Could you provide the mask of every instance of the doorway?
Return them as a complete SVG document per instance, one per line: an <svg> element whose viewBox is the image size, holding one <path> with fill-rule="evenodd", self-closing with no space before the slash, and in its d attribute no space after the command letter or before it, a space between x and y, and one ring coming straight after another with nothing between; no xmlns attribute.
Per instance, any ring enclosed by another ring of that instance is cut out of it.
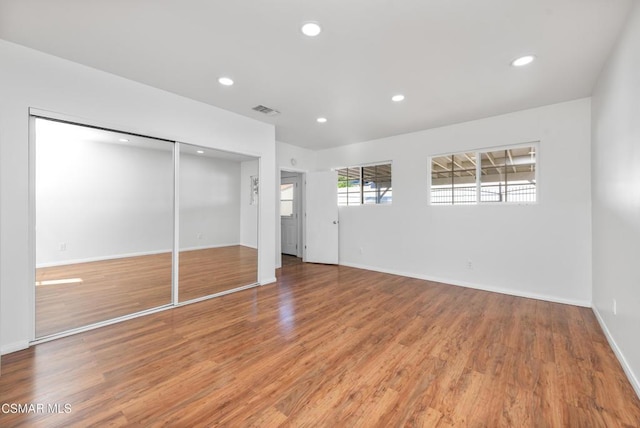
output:
<svg viewBox="0 0 640 428"><path fill-rule="evenodd" d="M281 254L289 256L293 256L301 259L303 255L302 224L302 173L287 171L281 171L280 190L280 212L281 234Z"/></svg>

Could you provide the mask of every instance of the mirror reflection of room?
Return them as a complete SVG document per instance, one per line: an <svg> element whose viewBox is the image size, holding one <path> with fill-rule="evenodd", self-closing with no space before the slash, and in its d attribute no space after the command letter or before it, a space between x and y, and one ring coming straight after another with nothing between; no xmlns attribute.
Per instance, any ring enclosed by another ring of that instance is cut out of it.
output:
<svg viewBox="0 0 640 428"><path fill-rule="evenodd" d="M224 292L257 282L257 243L258 207L257 193L258 159L246 156L180 143L179 186L179 239L180 243L179 264L179 301L184 302Z"/></svg>
<svg viewBox="0 0 640 428"><path fill-rule="evenodd" d="M35 122L36 210L35 258L36 337L42 337L169 304L172 294L173 202L173 143L165 141L37 118Z"/></svg>
<svg viewBox="0 0 640 428"><path fill-rule="evenodd" d="M35 320L36 339L174 304L173 262L174 226L179 228L179 273L177 301L182 302L204 298L257 284L258 188L258 159L189 145L35 117L35 195L36 217L35 248ZM180 150L178 182L179 222L175 218L175 146Z"/></svg>

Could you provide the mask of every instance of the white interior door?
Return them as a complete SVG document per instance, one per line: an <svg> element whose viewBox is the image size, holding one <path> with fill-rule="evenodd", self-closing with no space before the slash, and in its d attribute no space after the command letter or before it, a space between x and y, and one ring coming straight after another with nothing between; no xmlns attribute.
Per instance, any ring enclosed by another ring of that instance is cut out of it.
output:
<svg viewBox="0 0 640 428"><path fill-rule="evenodd" d="M306 252L304 262L331 264L338 264L339 232L337 198L337 171L328 171L324 172L306 173Z"/></svg>
<svg viewBox="0 0 640 428"><path fill-rule="evenodd" d="M299 181L297 176L282 178L280 187L281 197L280 213L281 223L281 253L291 255L298 256L298 252L299 210L299 193L298 191Z"/></svg>

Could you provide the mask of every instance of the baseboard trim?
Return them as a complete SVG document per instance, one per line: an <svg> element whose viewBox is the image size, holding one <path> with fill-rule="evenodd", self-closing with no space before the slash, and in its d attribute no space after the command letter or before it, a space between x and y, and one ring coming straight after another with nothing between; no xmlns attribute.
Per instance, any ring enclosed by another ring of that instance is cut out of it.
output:
<svg viewBox="0 0 640 428"><path fill-rule="evenodd" d="M106 256L101 256L79 259L75 259L37 264L35 268L43 268L61 266L84 263L94 262L117 259L135 257L154 255L166 253L171 253L173 249L164 249L159 250L131 253ZM224 244L211 245L203 246L182 248L180 251L192 251L218 248L243 245L239 243L226 243Z"/></svg>
<svg viewBox="0 0 640 428"><path fill-rule="evenodd" d="M25 341L14 342L14 343L3 345L0 350L0 354L3 355L8 354L22 350L27 349L29 346L29 342L25 340Z"/></svg>
<svg viewBox="0 0 640 428"><path fill-rule="evenodd" d="M133 257L155 255L165 253L170 253L172 249L162 249L164 250L159 250L142 252L130 253L106 256L100 256L78 259L74 259L52 262L37 264L36 267L37 269L42 268L54 267L75 264L94 262L117 259Z"/></svg>
<svg viewBox="0 0 640 428"><path fill-rule="evenodd" d="M598 321L610 346L614 352L634 390L640 399L640 381L631 368L608 328L603 318L598 310L594 305L592 309Z"/></svg>
<svg viewBox="0 0 640 428"><path fill-rule="evenodd" d="M426 275L389 269L380 268L366 265L344 262L340 262L340 265L390 274L440 283L502 294L551 302L591 308L591 301L574 299L568 299L559 297L502 288L489 286L446 278L442 278Z"/></svg>
<svg viewBox="0 0 640 428"><path fill-rule="evenodd" d="M234 246L244 246L243 244L239 243L222 243L224 244L210 245L205 246L189 247L180 249L180 252L191 251L203 250L210 249L220 248Z"/></svg>

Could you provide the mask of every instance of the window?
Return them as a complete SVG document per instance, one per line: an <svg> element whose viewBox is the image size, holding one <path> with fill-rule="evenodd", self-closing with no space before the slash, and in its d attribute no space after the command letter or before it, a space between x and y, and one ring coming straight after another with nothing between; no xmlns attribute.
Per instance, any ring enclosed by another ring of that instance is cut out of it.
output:
<svg viewBox="0 0 640 428"><path fill-rule="evenodd" d="M466 152L432 157L430 162L431 170L431 205L452 205L501 202L530 203L536 201L536 145L531 145L486 151Z"/></svg>
<svg viewBox="0 0 640 428"><path fill-rule="evenodd" d="M476 172L476 153L463 153L459 154L454 154L432 158L431 162L432 166L431 200L432 204L471 204L476 202L477 185Z"/></svg>
<svg viewBox="0 0 640 428"><path fill-rule="evenodd" d="M481 165L485 172L482 177L480 188L480 202L536 202L536 151L534 146L519 148L500 150L482 153Z"/></svg>
<svg viewBox="0 0 640 428"><path fill-rule="evenodd" d="M350 168L345 168L337 170L338 174L338 205L360 205L362 200L361 197L361 168L357 167Z"/></svg>
<svg viewBox="0 0 640 428"><path fill-rule="evenodd" d="M281 217L293 217L294 186L296 186L292 183L285 184L281 184L281 194L280 205L281 203L280 211Z"/></svg>
<svg viewBox="0 0 640 428"><path fill-rule="evenodd" d="M392 200L392 190L391 163L353 167L338 169L338 206L349 206L367 204L391 204Z"/></svg>

